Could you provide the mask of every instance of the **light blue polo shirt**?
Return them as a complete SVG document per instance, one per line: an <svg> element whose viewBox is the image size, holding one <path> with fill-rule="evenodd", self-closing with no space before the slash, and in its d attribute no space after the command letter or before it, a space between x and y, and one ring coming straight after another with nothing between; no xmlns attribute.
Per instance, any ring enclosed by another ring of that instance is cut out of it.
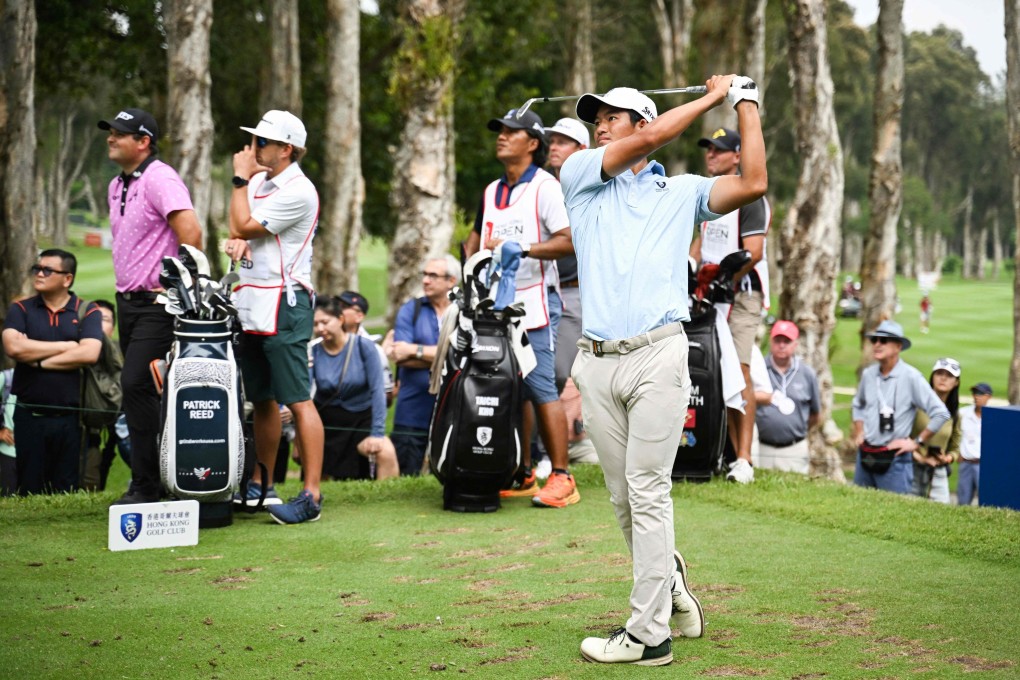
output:
<svg viewBox="0 0 1020 680"><path fill-rule="evenodd" d="M692 175L666 176L662 164L652 161L636 175L629 169L607 182L602 182L601 171L604 151L603 147L572 153L561 169L560 178L569 215L580 280L583 336L597 340L617 340L632 337L669 323L688 320L688 256L694 225L720 217L708 209L709 195L715 179Z"/></svg>

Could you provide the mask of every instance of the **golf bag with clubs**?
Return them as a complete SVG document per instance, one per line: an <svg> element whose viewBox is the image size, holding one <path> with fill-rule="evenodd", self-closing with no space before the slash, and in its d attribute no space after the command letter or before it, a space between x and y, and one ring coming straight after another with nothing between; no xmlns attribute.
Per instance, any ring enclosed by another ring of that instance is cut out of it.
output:
<svg viewBox="0 0 1020 680"><path fill-rule="evenodd" d="M691 321L683 323L689 346L688 366L692 385L689 406L680 443L674 463L672 479L698 482L709 481L713 476L723 472L725 446L727 435L727 420L722 371L722 356L718 326L720 312L715 303L732 304L734 297L732 278L750 258L748 251L742 250L729 254L717 267L703 266L701 274L696 277L691 267L689 280Z"/></svg>
<svg viewBox="0 0 1020 680"><path fill-rule="evenodd" d="M234 355L236 312L228 301L229 287L237 276L232 272L219 283L210 281L205 255L190 246L181 246L180 258L164 257L160 281L166 290L164 304L168 311L175 315L173 344L164 367L154 367L154 377L162 389L160 456L162 482L171 497L199 500L199 526L204 529L232 524L232 498L247 478L242 386Z"/></svg>
<svg viewBox="0 0 1020 680"><path fill-rule="evenodd" d="M497 309L497 284L493 252L482 249L464 265L463 287L451 294L454 303L444 319L444 333L449 345L433 365L433 373L439 368L440 381L426 451L432 471L444 486L444 509L460 512L493 512L500 507L499 491L509 486L520 465L522 456L522 412L523 378L520 356L535 358L519 325L524 312L519 304ZM513 280L503 281L513 287Z"/></svg>

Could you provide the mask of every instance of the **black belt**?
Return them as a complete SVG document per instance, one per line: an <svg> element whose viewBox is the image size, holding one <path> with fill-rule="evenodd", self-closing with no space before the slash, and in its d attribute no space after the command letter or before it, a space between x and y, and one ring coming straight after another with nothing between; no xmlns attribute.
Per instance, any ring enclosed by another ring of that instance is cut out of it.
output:
<svg viewBox="0 0 1020 680"><path fill-rule="evenodd" d="M125 300L132 301L136 301L155 302L159 293L149 290L134 290L132 291L117 292L117 296Z"/></svg>
<svg viewBox="0 0 1020 680"><path fill-rule="evenodd" d="M560 284L561 287L565 287L572 288L579 287L579 280L576 279L568 281L561 281Z"/></svg>
<svg viewBox="0 0 1020 680"><path fill-rule="evenodd" d="M783 443L775 443L767 441L763 439L759 438L759 442L773 448L786 448L794 445L799 443L805 439L803 438L797 439L789 442Z"/></svg>

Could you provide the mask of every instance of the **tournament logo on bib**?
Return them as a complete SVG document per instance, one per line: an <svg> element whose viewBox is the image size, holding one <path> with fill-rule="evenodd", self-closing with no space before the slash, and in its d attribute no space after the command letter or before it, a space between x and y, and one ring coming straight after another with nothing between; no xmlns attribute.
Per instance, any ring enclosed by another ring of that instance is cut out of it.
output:
<svg viewBox="0 0 1020 680"><path fill-rule="evenodd" d="M481 446L485 446L492 440L492 427L482 426L477 428L476 435L477 440Z"/></svg>
<svg viewBox="0 0 1020 680"><path fill-rule="evenodd" d="M142 515L139 513L126 513L121 516L120 530L122 535L128 542L132 542L141 534L142 522Z"/></svg>

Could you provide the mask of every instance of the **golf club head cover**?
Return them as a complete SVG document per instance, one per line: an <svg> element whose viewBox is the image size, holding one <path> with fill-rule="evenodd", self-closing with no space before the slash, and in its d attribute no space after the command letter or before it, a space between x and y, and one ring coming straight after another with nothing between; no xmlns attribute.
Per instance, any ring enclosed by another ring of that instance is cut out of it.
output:
<svg viewBox="0 0 1020 680"><path fill-rule="evenodd" d="M759 91L755 82L750 78L746 76L735 76L726 97L727 102L735 108L738 103L745 100L754 102L757 108L759 101Z"/></svg>
<svg viewBox="0 0 1020 680"><path fill-rule="evenodd" d="M512 241L504 241L500 246L500 257L498 261L498 265L501 272L494 306L494 310L502 310L513 303L516 295L516 278L523 250L518 242Z"/></svg>

